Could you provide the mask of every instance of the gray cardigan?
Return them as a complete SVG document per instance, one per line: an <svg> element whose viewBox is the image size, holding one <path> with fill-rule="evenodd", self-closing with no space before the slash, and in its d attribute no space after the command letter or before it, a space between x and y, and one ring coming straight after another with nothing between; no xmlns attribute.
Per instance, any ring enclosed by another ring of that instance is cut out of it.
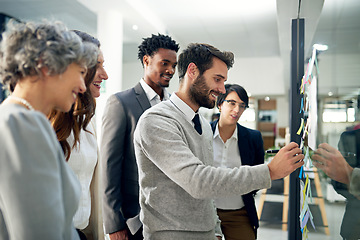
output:
<svg viewBox="0 0 360 240"><path fill-rule="evenodd" d="M77 209L80 195L80 185L76 177L64 159L64 155L58 142L54 131L44 114L36 111L30 111L17 104L0 105L0 223L0 240L19 239L38 240L42 239L63 240L80 239L73 225L73 217Z"/></svg>
<svg viewBox="0 0 360 240"><path fill-rule="evenodd" d="M208 240L215 237L214 229L216 224L217 218L212 199L221 196L241 195L256 189L268 188L272 185L267 165L260 165L251 167L247 166L231 169L213 167L212 131L208 122L201 116L203 134L199 135L190 122L185 119L185 115L170 101L165 101L146 111L139 120L134 136L135 152L139 171L140 191L141 217L144 227L144 239L189 239Z"/></svg>

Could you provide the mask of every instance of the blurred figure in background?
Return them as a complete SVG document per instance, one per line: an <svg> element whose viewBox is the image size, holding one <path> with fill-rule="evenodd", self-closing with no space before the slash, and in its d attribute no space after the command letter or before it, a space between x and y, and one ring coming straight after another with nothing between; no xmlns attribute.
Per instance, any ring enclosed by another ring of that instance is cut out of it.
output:
<svg viewBox="0 0 360 240"><path fill-rule="evenodd" d="M340 194L346 198L346 207L342 221L340 235L344 238L342 239L351 240L360 239L360 167L360 129L354 129L342 133L338 144L339 151L325 143L321 144L312 157L314 161L314 165L325 172L329 177L333 179L331 182L336 192Z"/></svg>
<svg viewBox="0 0 360 240"><path fill-rule="evenodd" d="M356 167L354 168L349 165L341 153L330 145L326 143L321 143L316 151L312 156L313 162L316 167L324 171L325 174L334 180L348 185L349 192L355 196L360 198L360 168Z"/></svg>

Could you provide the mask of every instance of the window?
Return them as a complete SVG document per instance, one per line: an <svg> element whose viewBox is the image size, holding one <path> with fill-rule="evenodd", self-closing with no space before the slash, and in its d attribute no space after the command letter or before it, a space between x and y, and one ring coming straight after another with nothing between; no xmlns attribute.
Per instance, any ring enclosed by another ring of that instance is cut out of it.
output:
<svg viewBox="0 0 360 240"><path fill-rule="evenodd" d="M324 109L322 115L323 122L354 122L356 113L355 108L357 103L357 99L348 100L326 99L324 101Z"/></svg>
<svg viewBox="0 0 360 240"><path fill-rule="evenodd" d="M249 99L249 104L248 102L249 107L245 110L239 120L239 122L255 122L255 112L254 99L250 98Z"/></svg>

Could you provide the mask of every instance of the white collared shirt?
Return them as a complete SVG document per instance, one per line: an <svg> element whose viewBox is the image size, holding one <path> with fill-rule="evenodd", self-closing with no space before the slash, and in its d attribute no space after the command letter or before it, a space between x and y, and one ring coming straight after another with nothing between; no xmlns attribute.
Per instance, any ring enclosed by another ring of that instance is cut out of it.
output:
<svg viewBox="0 0 360 240"><path fill-rule="evenodd" d="M88 226L91 212L91 200L90 185L93 177L94 171L96 165L98 160L97 149L97 144L95 132L95 128L94 124L95 118L92 118L90 122L87 127L88 132L81 129L79 137L80 139L80 146L78 142L77 148L72 149L68 163L73 171L76 175L81 185L81 192L79 206L73 218L74 226L79 229L84 229ZM72 131L67 140L72 148L74 141L74 135Z"/></svg>
<svg viewBox="0 0 360 240"><path fill-rule="evenodd" d="M143 78L140 81L140 83L146 94L151 106L153 106L161 102L160 96L145 82ZM169 95L165 88L163 88L163 92L164 98L163 96L163 101L168 100L169 100Z"/></svg>
<svg viewBox="0 0 360 240"><path fill-rule="evenodd" d="M184 113L186 120L192 124L194 127L194 124L192 120L194 118L195 114L195 113L189 105L188 105L176 95L175 91L174 93L171 94L170 101L183 113Z"/></svg>
<svg viewBox="0 0 360 240"><path fill-rule="evenodd" d="M232 136L224 143L219 133L218 125L217 123L213 138L214 163L214 166L219 167L232 168L241 166L241 159L239 150L238 145L237 126L235 129ZM244 203L241 196L233 196L229 197L224 197L215 199L216 207L221 209L228 210L235 210L244 207Z"/></svg>

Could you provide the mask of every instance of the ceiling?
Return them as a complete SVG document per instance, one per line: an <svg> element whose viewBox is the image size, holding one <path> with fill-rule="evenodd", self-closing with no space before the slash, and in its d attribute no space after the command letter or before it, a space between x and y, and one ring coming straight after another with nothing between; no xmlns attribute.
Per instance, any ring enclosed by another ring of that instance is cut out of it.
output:
<svg viewBox="0 0 360 240"><path fill-rule="evenodd" d="M143 38L157 32L169 34L179 43L183 50L189 42L204 42L212 44L222 50L228 50L233 52L237 58L258 58L277 57L281 58L284 68L284 84L286 85L290 76L291 19L299 17L306 20L305 45L305 57L310 57L313 43L325 43L330 48L319 56L319 61L324 58L323 63L329 63L331 74L327 75L330 83L324 87L324 92L336 89L337 93L344 95L349 94L359 94L360 84L360 0L220 0L173 0L169 1L155 0L22 0L0 0L0 12L10 15L22 20L58 19L66 23L70 28L83 30L96 36L97 28L97 13L104 11L116 11L122 14L124 36L123 61L128 62L137 61L137 47ZM137 25L138 29L133 31L133 25ZM340 67L345 68L341 71L335 70ZM340 91L341 86L347 86ZM351 58L344 58L351 54Z"/></svg>

